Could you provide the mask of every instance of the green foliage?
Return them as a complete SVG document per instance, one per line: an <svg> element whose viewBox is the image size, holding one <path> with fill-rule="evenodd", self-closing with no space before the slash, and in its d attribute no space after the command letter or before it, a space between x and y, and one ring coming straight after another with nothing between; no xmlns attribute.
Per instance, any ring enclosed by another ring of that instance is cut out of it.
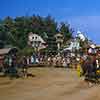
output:
<svg viewBox="0 0 100 100"><path fill-rule="evenodd" d="M72 37L72 31L71 33L69 25L65 24L66 23L61 23L61 26L59 30L58 26L59 26L57 22L50 16L44 17L34 15L32 16L24 16L13 18L9 17L9 16L2 20L0 20L0 40L4 42L5 44L9 44L13 46L18 47L20 49L25 49L27 47L28 33L31 32L35 33L39 35L47 42L48 46L48 50L53 51L51 50L55 50L57 49L55 37L54 37L59 31L60 29L60 32L64 34L64 39L66 40Z"/></svg>
<svg viewBox="0 0 100 100"><path fill-rule="evenodd" d="M64 42L65 42L71 38L72 38L72 34L73 32L71 28L70 29L70 25L63 22L61 22L60 25L60 33L62 33L64 37Z"/></svg>
<svg viewBox="0 0 100 100"><path fill-rule="evenodd" d="M0 42L0 48L1 50L4 46L4 44L1 40Z"/></svg>
<svg viewBox="0 0 100 100"><path fill-rule="evenodd" d="M21 55L23 56L24 54L26 56L34 54L32 53L35 52L33 48L29 47L25 47L24 49L20 50L19 49L18 55L22 56Z"/></svg>

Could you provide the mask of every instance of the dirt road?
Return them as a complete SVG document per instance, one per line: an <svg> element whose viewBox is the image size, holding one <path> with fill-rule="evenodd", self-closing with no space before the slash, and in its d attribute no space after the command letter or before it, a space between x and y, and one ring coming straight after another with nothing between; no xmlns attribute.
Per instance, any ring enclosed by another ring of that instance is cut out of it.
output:
<svg viewBox="0 0 100 100"><path fill-rule="evenodd" d="M30 69L30 73L31 71L34 75L34 77L32 79L31 77L24 79L19 79L9 80L9 78L0 78L0 100L100 100L100 96L99 94L100 90L100 86L99 85L91 87L91 88L77 76L76 72L68 69L60 68L32 68L34 69Z"/></svg>

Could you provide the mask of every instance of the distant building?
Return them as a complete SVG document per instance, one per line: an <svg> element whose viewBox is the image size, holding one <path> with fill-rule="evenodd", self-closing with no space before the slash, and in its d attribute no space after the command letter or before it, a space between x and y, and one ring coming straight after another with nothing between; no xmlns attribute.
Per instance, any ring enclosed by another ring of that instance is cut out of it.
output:
<svg viewBox="0 0 100 100"><path fill-rule="evenodd" d="M56 34L55 36L58 49L59 51L61 47L62 47L63 43L63 35L60 33Z"/></svg>
<svg viewBox="0 0 100 100"><path fill-rule="evenodd" d="M76 37L83 41L83 43L86 39L86 38L82 32L78 31L77 30L77 34Z"/></svg>
<svg viewBox="0 0 100 100"><path fill-rule="evenodd" d="M81 48L80 45L79 41L78 41L75 39L73 39L70 43L69 47L65 48L63 51L72 51L70 52L77 50L79 50Z"/></svg>
<svg viewBox="0 0 100 100"><path fill-rule="evenodd" d="M100 50L100 45L96 45L96 49Z"/></svg>
<svg viewBox="0 0 100 100"><path fill-rule="evenodd" d="M42 37L37 34L30 32L28 35L28 45L36 49L37 47L38 50L46 48L46 43L43 39Z"/></svg>
<svg viewBox="0 0 100 100"><path fill-rule="evenodd" d="M0 68L2 64L3 66L3 63L5 55L12 56L12 55L16 55L16 54L18 51L19 50L15 47L11 47L13 48L6 48L0 49Z"/></svg>
<svg viewBox="0 0 100 100"><path fill-rule="evenodd" d="M68 51L75 52L77 50L78 52L81 48L80 41L84 42L86 39L85 35L81 32L79 31L77 31L77 34L75 38L71 39L70 44L69 46L62 50L64 51Z"/></svg>

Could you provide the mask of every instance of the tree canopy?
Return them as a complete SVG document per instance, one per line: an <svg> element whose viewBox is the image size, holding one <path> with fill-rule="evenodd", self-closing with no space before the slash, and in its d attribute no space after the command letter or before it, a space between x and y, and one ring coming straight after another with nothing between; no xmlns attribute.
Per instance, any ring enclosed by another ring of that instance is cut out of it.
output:
<svg viewBox="0 0 100 100"><path fill-rule="evenodd" d="M21 49L25 49L23 48L27 47L28 33L31 32L35 33L41 36L48 44L48 48L51 49L51 50L56 48L56 47L52 45L55 44L55 34L59 33L59 32L63 33L64 37L65 42L66 41L72 37L72 32L70 27L68 26L70 25L63 22L60 23L60 27L58 28L59 25L56 20L49 15L45 17L42 17L38 15L34 15L32 16L23 16L14 18L10 17L9 16L1 20L0 21L0 41L4 41L2 42L6 45L11 44L9 45L15 46Z"/></svg>

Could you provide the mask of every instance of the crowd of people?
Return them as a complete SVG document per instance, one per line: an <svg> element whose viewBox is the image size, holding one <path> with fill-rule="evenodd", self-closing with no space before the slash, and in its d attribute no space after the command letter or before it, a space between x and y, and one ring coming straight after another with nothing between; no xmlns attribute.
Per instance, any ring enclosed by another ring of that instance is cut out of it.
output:
<svg viewBox="0 0 100 100"><path fill-rule="evenodd" d="M30 65L33 66L35 65L33 64L37 64L37 66L40 66L41 64L48 67L57 67L72 68L77 70L79 76L82 76L83 75L87 77L88 76L90 77L97 72L95 71L100 68L100 54L88 54L84 53L83 55L71 53L66 54L66 55L58 53L57 55L52 55L54 54L48 55L33 54L29 56L24 56L20 57L20 56L18 57L14 55L9 55L11 56L6 55L4 58L3 67L3 72L7 75L9 74L11 76L16 76L18 73L18 69L22 69L23 74L24 72L24 77L27 73L27 69L28 69Z"/></svg>

